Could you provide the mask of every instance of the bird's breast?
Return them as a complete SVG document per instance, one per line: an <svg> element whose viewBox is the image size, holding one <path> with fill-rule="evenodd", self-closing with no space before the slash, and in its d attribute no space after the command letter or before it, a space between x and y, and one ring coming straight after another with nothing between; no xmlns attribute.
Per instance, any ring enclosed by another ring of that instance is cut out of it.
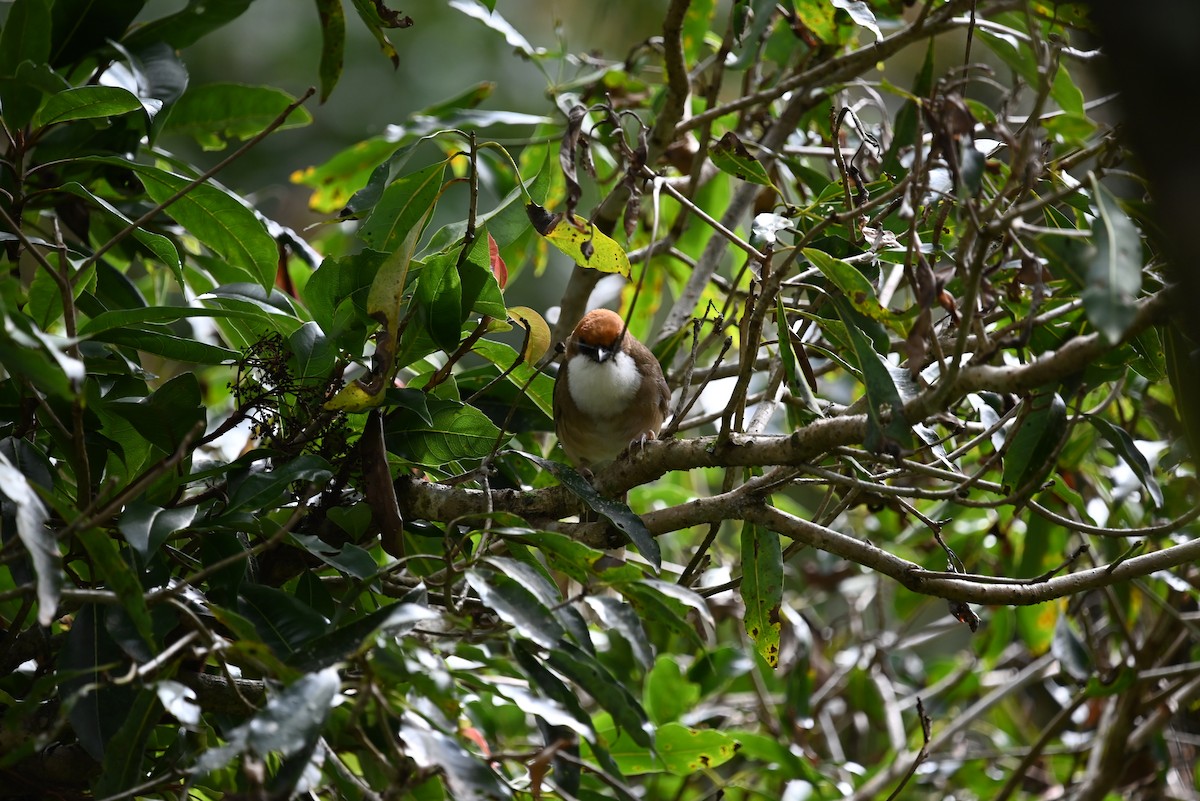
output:
<svg viewBox="0 0 1200 801"><path fill-rule="evenodd" d="M642 378L632 357L622 351L601 364L584 355L576 355L569 360L569 390L573 401L580 411L591 417L605 417L623 413L632 401L639 389Z"/></svg>

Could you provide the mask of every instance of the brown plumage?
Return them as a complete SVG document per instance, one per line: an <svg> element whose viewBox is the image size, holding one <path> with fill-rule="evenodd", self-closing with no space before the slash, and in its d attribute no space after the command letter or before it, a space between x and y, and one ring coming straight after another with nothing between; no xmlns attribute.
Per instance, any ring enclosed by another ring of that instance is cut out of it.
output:
<svg viewBox="0 0 1200 801"><path fill-rule="evenodd" d="M657 436L669 412L670 392L658 362L649 349L626 331L621 316L607 309L597 309L585 315L568 339L564 359L555 384L553 400L556 429L561 444L571 462L581 469L591 469L611 462L633 443L643 444Z"/></svg>

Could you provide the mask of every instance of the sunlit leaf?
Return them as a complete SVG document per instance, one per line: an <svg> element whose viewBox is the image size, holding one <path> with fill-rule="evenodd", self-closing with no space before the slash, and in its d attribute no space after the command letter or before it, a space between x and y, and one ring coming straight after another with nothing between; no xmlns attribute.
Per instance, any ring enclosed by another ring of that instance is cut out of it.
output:
<svg viewBox="0 0 1200 801"><path fill-rule="evenodd" d="M576 215L574 223L566 222L561 214L550 214L547 210L535 203L528 203L526 207L527 214L539 234L561 251L572 258L576 264L608 273L618 273L628 278L631 272L631 267L626 253L616 242L582 218Z"/></svg>
<svg viewBox="0 0 1200 801"><path fill-rule="evenodd" d="M872 284L858 269L846 262L832 257L821 251L807 247L803 252L804 256L826 276L837 288L841 290L856 310L874 320L885 322L891 319L891 315L879 302Z"/></svg>
<svg viewBox="0 0 1200 801"><path fill-rule="evenodd" d="M0 491L7 500L16 507L16 524L17 534L33 564L37 579L38 621L41 626L49 626L56 614L64 578L57 542L52 532L44 526L49 513L24 474L4 453L0 451Z"/></svg>
<svg viewBox="0 0 1200 801"><path fill-rule="evenodd" d="M876 21L875 15L867 4L861 0L831 0L832 5L836 8L845 10L856 24L867 29L873 33L877 41L883 39L883 35Z"/></svg>
<svg viewBox="0 0 1200 801"><path fill-rule="evenodd" d="M104 86L90 86L70 89L52 96L43 103L34 117L33 124L40 127L73 120L103 118L123 115L143 108L137 97L124 89Z"/></svg>

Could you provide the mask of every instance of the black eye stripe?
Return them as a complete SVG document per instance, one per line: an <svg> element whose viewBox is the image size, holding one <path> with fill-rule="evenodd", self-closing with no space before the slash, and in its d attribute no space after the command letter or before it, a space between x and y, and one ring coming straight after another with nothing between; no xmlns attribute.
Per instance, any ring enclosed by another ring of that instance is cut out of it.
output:
<svg viewBox="0 0 1200 801"><path fill-rule="evenodd" d="M602 351L606 352L610 355L615 353L619 350L622 337L618 336L611 344L595 344L582 341L578 341L578 351L598 360Z"/></svg>

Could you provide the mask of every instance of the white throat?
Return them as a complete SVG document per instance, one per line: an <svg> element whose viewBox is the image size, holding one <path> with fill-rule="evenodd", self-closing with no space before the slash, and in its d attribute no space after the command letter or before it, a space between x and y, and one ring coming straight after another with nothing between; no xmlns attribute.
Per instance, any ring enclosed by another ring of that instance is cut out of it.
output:
<svg viewBox="0 0 1200 801"><path fill-rule="evenodd" d="M575 355L569 361L569 388L572 398L579 409L587 415L595 417L608 417L624 413L640 386L641 376L632 357L620 350L607 361L600 363L582 354Z"/></svg>

